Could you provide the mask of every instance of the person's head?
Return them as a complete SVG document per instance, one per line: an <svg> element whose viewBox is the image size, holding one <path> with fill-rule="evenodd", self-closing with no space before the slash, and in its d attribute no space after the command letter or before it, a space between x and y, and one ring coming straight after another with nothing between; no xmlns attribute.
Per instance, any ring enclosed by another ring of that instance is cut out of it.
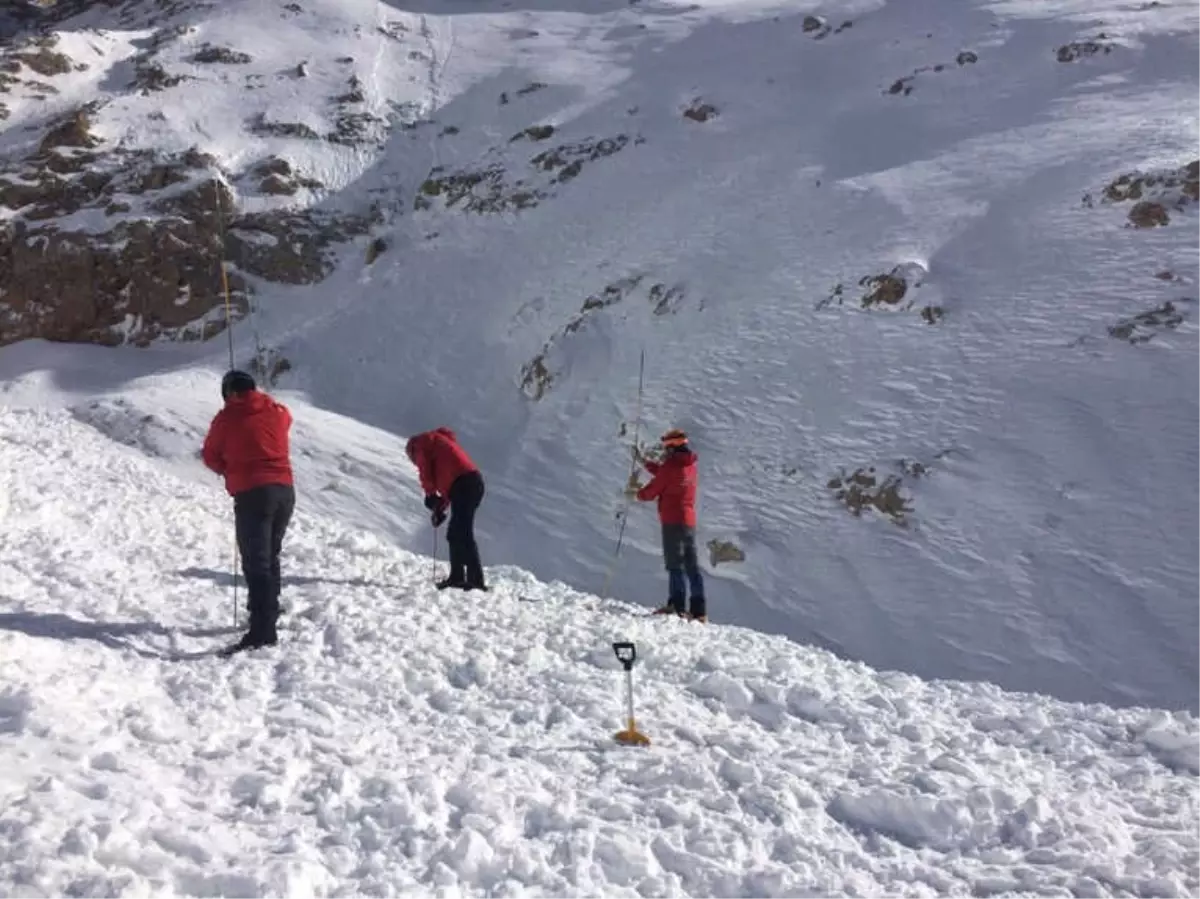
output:
<svg viewBox="0 0 1200 899"><path fill-rule="evenodd" d="M661 444L664 450L668 453L678 452L688 449L688 439L686 433L680 429L671 429L662 435L661 440Z"/></svg>
<svg viewBox="0 0 1200 899"><path fill-rule="evenodd" d="M247 393L256 389L255 379L249 373L239 370L231 370L224 375L221 384L221 390L222 398L227 401L230 397Z"/></svg>

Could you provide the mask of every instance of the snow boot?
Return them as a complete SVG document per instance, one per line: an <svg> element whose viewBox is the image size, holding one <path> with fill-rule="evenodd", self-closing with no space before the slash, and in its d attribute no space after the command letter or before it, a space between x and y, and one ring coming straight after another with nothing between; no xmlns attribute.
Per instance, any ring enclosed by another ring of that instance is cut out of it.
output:
<svg viewBox="0 0 1200 899"><path fill-rule="evenodd" d="M265 640L253 637L248 632L237 642L219 651L218 655L222 657L230 657L240 652L262 648L268 646L272 646L277 645L277 639Z"/></svg>
<svg viewBox="0 0 1200 899"><path fill-rule="evenodd" d="M469 588L465 581L457 580L448 577L445 579L436 583L436 589L440 591L450 588L465 590Z"/></svg>

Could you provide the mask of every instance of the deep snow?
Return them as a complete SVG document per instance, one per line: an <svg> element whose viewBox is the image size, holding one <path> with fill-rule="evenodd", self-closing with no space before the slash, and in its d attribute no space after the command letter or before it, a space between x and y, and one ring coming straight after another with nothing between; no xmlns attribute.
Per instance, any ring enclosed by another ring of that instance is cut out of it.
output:
<svg viewBox="0 0 1200 899"><path fill-rule="evenodd" d="M205 653L230 638L230 505L193 460L164 461L168 440L148 441L128 422L64 410L2 410L0 421L0 893L7 895L935 895L1188 895L1199 890L1197 823L1200 724L1188 713L1073 705L981 684L935 683L870 668L747 629L637 618L633 605L595 598L503 566L489 571L496 590L485 598L434 591L430 561L301 506L287 544L282 645L226 661ZM621 725L621 673L609 645L618 638L638 643L637 714L653 745L623 749L610 738Z"/></svg>

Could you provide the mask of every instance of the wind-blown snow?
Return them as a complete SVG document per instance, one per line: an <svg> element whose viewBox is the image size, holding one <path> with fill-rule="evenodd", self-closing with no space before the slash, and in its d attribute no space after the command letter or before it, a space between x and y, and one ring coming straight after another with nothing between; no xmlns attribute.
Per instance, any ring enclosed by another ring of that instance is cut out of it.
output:
<svg viewBox="0 0 1200 899"><path fill-rule="evenodd" d="M978 684L927 683L905 674L881 672L751 630L633 617L634 607L542 583L515 568L491 568L492 595L437 594L429 561L301 507L287 544L284 628L277 648L224 661L205 653L230 637L229 503L181 459L172 467L65 411L0 410L0 590L0 894L362 895L903 895L966 894L1185 895L1197 891L1197 719L1186 713L1073 705ZM622 672L608 645L626 637L638 644L637 713L651 747L619 748Z"/></svg>

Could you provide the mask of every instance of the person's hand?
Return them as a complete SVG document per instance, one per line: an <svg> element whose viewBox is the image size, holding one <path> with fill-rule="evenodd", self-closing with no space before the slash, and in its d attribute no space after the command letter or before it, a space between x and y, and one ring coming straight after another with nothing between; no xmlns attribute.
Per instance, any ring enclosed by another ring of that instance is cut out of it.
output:
<svg viewBox="0 0 1200 899"><path fill-rule="evenodd" d="M444 507L439 507L434 510L431 515L431 520L432 526L436 529L440 527L444 522L446 518L446 513Z"/></svg>

